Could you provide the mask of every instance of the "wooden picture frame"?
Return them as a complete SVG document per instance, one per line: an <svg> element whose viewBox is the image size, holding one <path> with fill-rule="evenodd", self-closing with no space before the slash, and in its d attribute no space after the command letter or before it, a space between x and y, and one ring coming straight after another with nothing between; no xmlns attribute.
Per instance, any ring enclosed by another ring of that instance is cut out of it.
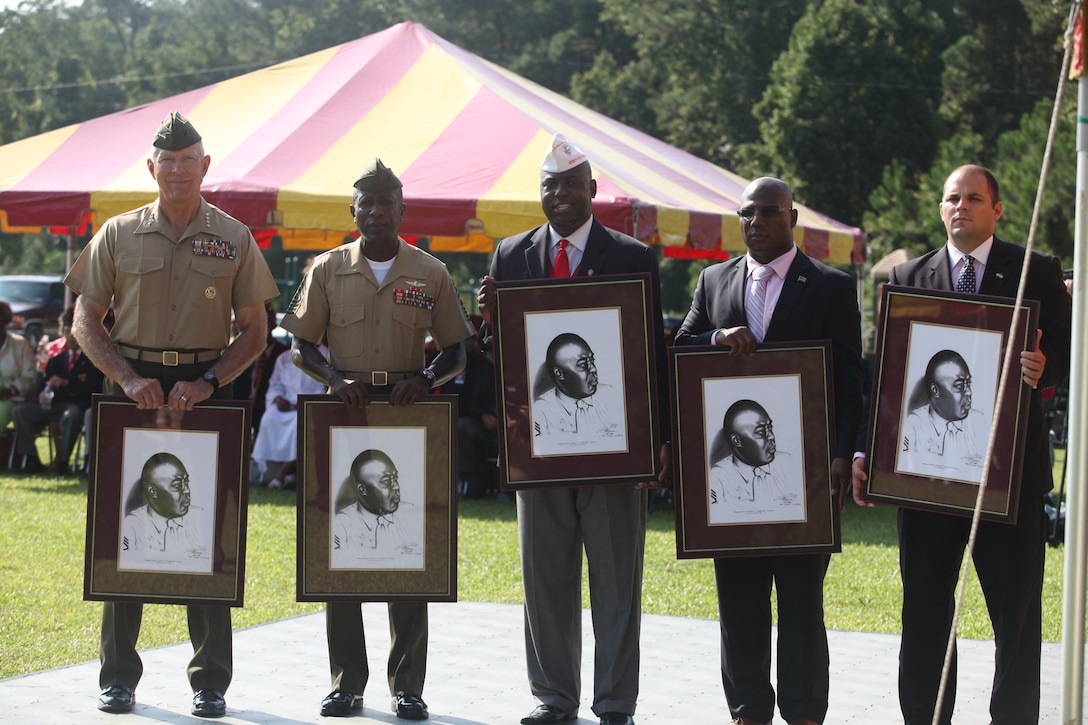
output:
<svg viewBox="0 0 1088 725"><path fill-rule="evenodd" d="M731 356L722 346L670 347L670 382L673 405L673 461L677 481L675 502L677 554L680 559L803 553L833 553L841 550L841 533L837 500L831 493L832 440L834 431L830 341L761 344L751 356Z"/></svg>
<svg viewBox="0 0 1088 725"><path fill-rule="evenodd" d="M388 395L374 395L366 409L351 408L332 395L300 395L298 399L298 500L297 601L419 601L452 602L457 600L456 395L429 395L410 405L390 406ZM372 513L370 507L380 511L395 508L390 514Z"/></svg>
<svg viewBox="0 0 1088 725"><path fill-rule="evenodd" d="M193 411L139 410L134 402L122 396L92 396L88 473L89 483L84 588L85 601L126 601L194 605L243 606L251 418L249 401L209 400L194 407Z"/></svg>
<svg viewBox="0 0 1088 725"><path fill-rule="evenodd" d="M991 426L997 429L980 518L1015 524L1025 435L1029 389L1021 381L1017 359L1002 400L996 399L1008 337L1016 309L1013 299L886 285L882 293L866 453L869 478L862 493L864 500L972 517L982 476ZM1032 344L1037 324L1038 304L1024 300L1014 334L1017 354ZM967 395L955 390L967 380Z"/></svg>
<svg viewBox="0 0 1088 725"><path fill-rule="evenodd" d="M649 275L620 275L556 280L532 280L497 283L494 354L499 414L499 460L502 488L512 490L646 482L655 480L660 472L656 364L651 279ZM557 355L567 370L556 375L546 362Z"/></svg>

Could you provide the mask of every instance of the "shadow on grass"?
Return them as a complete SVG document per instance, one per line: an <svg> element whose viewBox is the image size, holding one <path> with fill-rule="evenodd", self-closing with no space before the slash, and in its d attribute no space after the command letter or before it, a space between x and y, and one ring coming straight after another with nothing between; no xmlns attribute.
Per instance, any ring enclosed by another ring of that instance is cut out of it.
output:
<svg viewBox="0 0 1088 725"><path fill-rule="evenodd" d="M494 498L466 499L458 499L458 517L480 521L507 522L516 521L516 504L512 493L509 501L500 501Z"/></svg>
<svg viewBox="0 0 1088 725"><path fill-rule="evenodd" d="M297 502L297 491L294 489L288 489L272 490L265 487L257 486L249 486L249 501L250 505L265 505L296 508Z"/></svg>
<svg viewBox="0 0 1088 725"><path fill-rule="evenodd" d="M26 491L38 494L61 494L86 496L88 489L86 474L58 475L26 474L19 473L10 473L11 478L22 483L15 484Z"/></svg>

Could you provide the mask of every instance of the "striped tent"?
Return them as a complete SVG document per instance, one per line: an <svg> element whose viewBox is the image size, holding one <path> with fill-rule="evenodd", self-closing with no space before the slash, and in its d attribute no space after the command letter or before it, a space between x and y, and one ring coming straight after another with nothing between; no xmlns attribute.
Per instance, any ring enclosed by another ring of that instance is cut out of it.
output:
<svg viewBox="0 0 1088 725"><path fill-rule="evenodd" d="M157 191L145 165L155 128L171 110L183 112L201 132L213 163L202 188L207 199L258 231L259 240L279 233L287 249L330 249L355 230L348 209L352 181L378 155L403 179L407 209L401 232L431 237L431 249L492 251L493 240L543 223L539 197L539 165L554 132L564 133L588 153L599 185L593 211L603 223L650 243L662 244L670 256L726 256L729 250L744 250L735 213L745 179L586 108L453 45L416 23L406 22L354 41L162 100L0 146L0 226L9 233L47 228L57 233L86 233L111 216L153 200ZM865 259L863 232L800 206L797 242L813 257L840 264Z"/></svg>

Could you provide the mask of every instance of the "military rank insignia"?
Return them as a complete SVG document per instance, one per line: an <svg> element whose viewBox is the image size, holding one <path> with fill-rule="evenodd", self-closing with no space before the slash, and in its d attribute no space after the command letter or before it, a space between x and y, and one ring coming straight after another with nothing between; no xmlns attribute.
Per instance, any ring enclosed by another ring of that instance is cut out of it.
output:
<svg viewBox="0 0 1088 725"><path fill-rule="evenodd" d="M418 286L410 286L406 289L400 289L398 288L394 290L394 302L398 304L425 309L429 311L433 311L435 307L435 300L434 296L427 294Z"/></svg>
<svg viewBox="0 0 1088 725"><path fill-rule="evenodd" d="M234 243L229 241L213 238L198 238L193 239L192 243L193 253L197 255L218 257L232 260L236 258L236 251Z"/></svg>

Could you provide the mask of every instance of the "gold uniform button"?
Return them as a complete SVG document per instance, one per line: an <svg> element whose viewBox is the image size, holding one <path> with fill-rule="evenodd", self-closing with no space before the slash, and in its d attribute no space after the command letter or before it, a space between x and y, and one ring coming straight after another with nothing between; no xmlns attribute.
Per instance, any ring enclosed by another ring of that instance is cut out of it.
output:
<svg viewBox="0 0 1088 725"><path fill-rule="evenodd" d="M213 300L216 296L217 292L214 287L207 287L204 291L205 297L209 300Z"/></svg>

